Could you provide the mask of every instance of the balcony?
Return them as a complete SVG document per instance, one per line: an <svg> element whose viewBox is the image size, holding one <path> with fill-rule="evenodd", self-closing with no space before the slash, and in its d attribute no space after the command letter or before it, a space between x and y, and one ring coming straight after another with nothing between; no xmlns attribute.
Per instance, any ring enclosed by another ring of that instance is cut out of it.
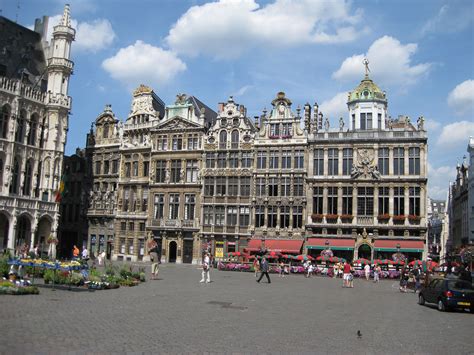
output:
<svg viewBox="0 0 474 355"><path fill-rule="evenodd" d="M153 227L172 228L172 229L179 228L189 228L194 229L199 228L199 225L198 220L184 220L174 219L176 220L168 219L150 219L152 220L148 220L148 225L149 227Z"/></svg>
<svg viewBox="0 0 474 355"><path fill-rule="evenodd" d="M372 216L358 216L357 219L357 224L360 225L368 225L366 226L372 225L374 224L374 220Z"/></svg>

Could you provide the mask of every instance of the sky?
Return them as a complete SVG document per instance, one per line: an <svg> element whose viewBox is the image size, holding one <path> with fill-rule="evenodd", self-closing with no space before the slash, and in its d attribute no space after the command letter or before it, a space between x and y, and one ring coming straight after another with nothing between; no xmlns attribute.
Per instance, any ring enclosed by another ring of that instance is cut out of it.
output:
<svg viewBox="0 0 474 355"><path fill-rule="evenodd" d="M364 74L363 57L369 58L370 77L387 93L389 114L393 117L408 115L414 123L419 116L424 116L428 133L429 197L445 200L449 181L454 181L457 163L462 163L470 136L474 135L474 2L470 0L370 0L359 1L329 0L221 0L217 1L177 0L69 0L73 24L77 31L71 58L75 64L69 92L73 99L66 154L74 154L76 147L84 147L86 134L95 119L109 103L118 118L125 120L130 109L132 91L141 83L148 85L168 104L174 103L177 94L184 93L195 96L212 108L232 95L237 103L247 106L250 117L260 114L265 107L269 108L277 92L284 91L293 103L293 108L317 102L334 127L341 116L348 122L347 93L357 86ZM50 16L50 25L59 21L66 1L57 0L0 0L1 14L25 26L32 26L36 17Z"/></svg>

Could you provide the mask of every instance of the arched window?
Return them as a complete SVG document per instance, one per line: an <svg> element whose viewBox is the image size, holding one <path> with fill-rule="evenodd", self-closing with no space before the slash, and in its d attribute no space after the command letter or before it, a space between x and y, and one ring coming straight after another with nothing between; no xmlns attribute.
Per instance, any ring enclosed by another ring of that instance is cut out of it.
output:
<svg viewBox="0 0 474 355"><path fill-rule="evenodd" d="M8 124L10 113L10 109L8 105L4 105L2 108L0 116L0 138L6 138L8 131Z"/></svg>
<svg viewBox="0 0 474 355"><path fill-rule="evenodd" d="M231 134L231 148L233 149L237 149L239 144L239 131L237 130L233 130Z"/></svg>
<svg viewBox="0 0 474 355"><path fill-rule="evenodd" d="M33 114L31 117L30 122L30 128L27 140L27 144L30 145L34 146L36 142L36 138L38 125L38 116L37 114Z"/></svg>
<svg viewBox="0 0 474 355"><path fill-rule="evenodd" d="M227 132L224 130L222 130L219 135L219 148L222 149L226 149L227 143Z"/></svg>
<svg viewBox="0 0 474 355"><path fill-rule="evenodd" d="M109 128L108 124L105 124L103 127L103 138L108 138L109 134Z"/></svg>
<svg viewBox="0 0 474 355"><path fill-rule="evenodd" d="M46 130L46 118L45 116L42 120L42 123L40 127L40 139L39 146L40 148L44 148L44 144L46 137L45 138Z"/></svg>
<svg viewBox="0 0 474 355"><path fill-rule="evenodd" d="M19 162L17 158L15 158L13 166L12 176L11 180L10 189L10 193L14 194L18 194L19 176L20 166Z"/></svg>
<svg viewBox="0 0 474 355"><path fill-rule="evenodd" d="M23 143L24 136L25 130L26 113L23 109L20 113L20 117L18 119L17 123L17 127L15 135L15 141L21 143Z"/></svg>
<svg viewBox="0 0 474 355"><path fill-rule="evenodd" d="M3 184L3 178L4 166L4 162L3 157L0 157L0 191L1 191Z"/></svg>
<svg viewBox="0 0 474 355"><path fill-rule="evenodd" d="M30 196L31 194L32 173L33 167L33 165L31 160L26 163L26 164L24 180L23 186L22 193L24 196Z"/></svg>

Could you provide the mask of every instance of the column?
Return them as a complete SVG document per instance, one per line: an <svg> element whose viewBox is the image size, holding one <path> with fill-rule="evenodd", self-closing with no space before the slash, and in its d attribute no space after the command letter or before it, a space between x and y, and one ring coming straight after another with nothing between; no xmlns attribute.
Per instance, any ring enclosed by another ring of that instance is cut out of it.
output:
<svg viewBox="0 0 474 355"><path fill-rule="evenodd" d="M338 149L338 174L339 176L343 174L343 149Z"/></svg>
<svg viewBox="0 0 474 355"><path fill-rule="evenodd" d="M337 200L337 213L339 216L342 215L342 204L343 200L342 193L342 188L341 184L338 184L337 191L338 191Z"/></svg>
<svg viewBox="0 0 474 355"><path fill-rule="evenodd" d="M379 190L379 185L377 184L375 184L374 189L374 212L373 210L374 221L375 223L375 217L378 216L379 206L378 207L379 201L378 202Z"/></svg>
<svg viewBox="0 0 474 355"><path fill-rule="evenodd" d="M313 209L313 184L314 183L310 182L306 190L307 202L307 206L306 211L308 211L310 212L306 215L305 213L303 216L305 222L306 220L305 224L310 223L312 222L311 217L311 216Z"/></svg>
<svg viewBox="0 0 474 355"><path fill-rule="evenodd" d="M181 231L180 230L177 234L177 253L176 264L182 264L183 246L183 236Z"/></svg>
<svg viewBox="0 0 474 355"><path fill-rule="evenodd" d="M310 177L314 176L314 151L313 147L310 147L308 150L308 155L307 153L308 159L307 172L307 176Z"/></svg>
<svg viewBox="0 0 474 355"><path fill-rule="evenodd" d="M328 148L324 148L324 176L327 177L328 175Z"/></svg>
<svg viewBox="0 0 474 355"><path fill-rule="evenodd" d="M16 232L17 218L14 213L13 216L9 222L9 227L8 236L7 234L8 241L7 248L14 253L15 249L16 240Z"/></svg>
<svg viewBox="0 0 474 355"><path fill-rule="evenodd" d="M328 189L326 185L323 188L323 214L326 215L327 213L327 209L328 205L327 201L328 197Z"/></svg>
<svg viewBox="0 0 474 355"><path fill-rule="evenodd" d="M353 216L356 217L356 224L357 222L357 214L358 216L357 209L357 185L355 184L353 185L352 194L352 206Z"/></svg>
<svg viewBox="0 0 474 355"><path fill-rule="evenodd" d="M427 198L426 197L426 189L424 184L421 184L420 187L420 218L421 216L420 224L426 225L426 202Z"/></svg>
<svg viewBox="0 0 474 355"><path fill-rule="evenodd" d="M405 215L409 215L409 186L405 185L404 188L404 213ZM405 223L406 225L406 220Z"/></svg>
<svg viewBox="0 0 474 355"><path fill-rule="evenodd" d="M390 185L389 190L389 214L392 216L394 213L394 189L392 185Z"/></svg>
<svg viewBox="0 0 474 355"><path fill-rule="evenodd" d="M427 167L426 160L426 156L425 145L422 145L420 148L420 177L425 177L427 173L426 169Z"/></svg>

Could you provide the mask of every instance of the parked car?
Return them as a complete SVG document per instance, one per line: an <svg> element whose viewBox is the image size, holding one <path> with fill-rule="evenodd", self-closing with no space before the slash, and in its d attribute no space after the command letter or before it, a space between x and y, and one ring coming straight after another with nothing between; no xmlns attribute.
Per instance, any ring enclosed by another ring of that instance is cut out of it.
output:
<svg viewBox="0 0 474 355"><path fill-rule="evenodd" d="M472 284L466 281L457 279L451 279L437 278L432 280L424 287L420 290L418 302L421 306L427 303L432 303L437 304L438 311L447 311L451 309L458 308L464 309L469 308L471 313L474 313L474 290Z"/></svg>

